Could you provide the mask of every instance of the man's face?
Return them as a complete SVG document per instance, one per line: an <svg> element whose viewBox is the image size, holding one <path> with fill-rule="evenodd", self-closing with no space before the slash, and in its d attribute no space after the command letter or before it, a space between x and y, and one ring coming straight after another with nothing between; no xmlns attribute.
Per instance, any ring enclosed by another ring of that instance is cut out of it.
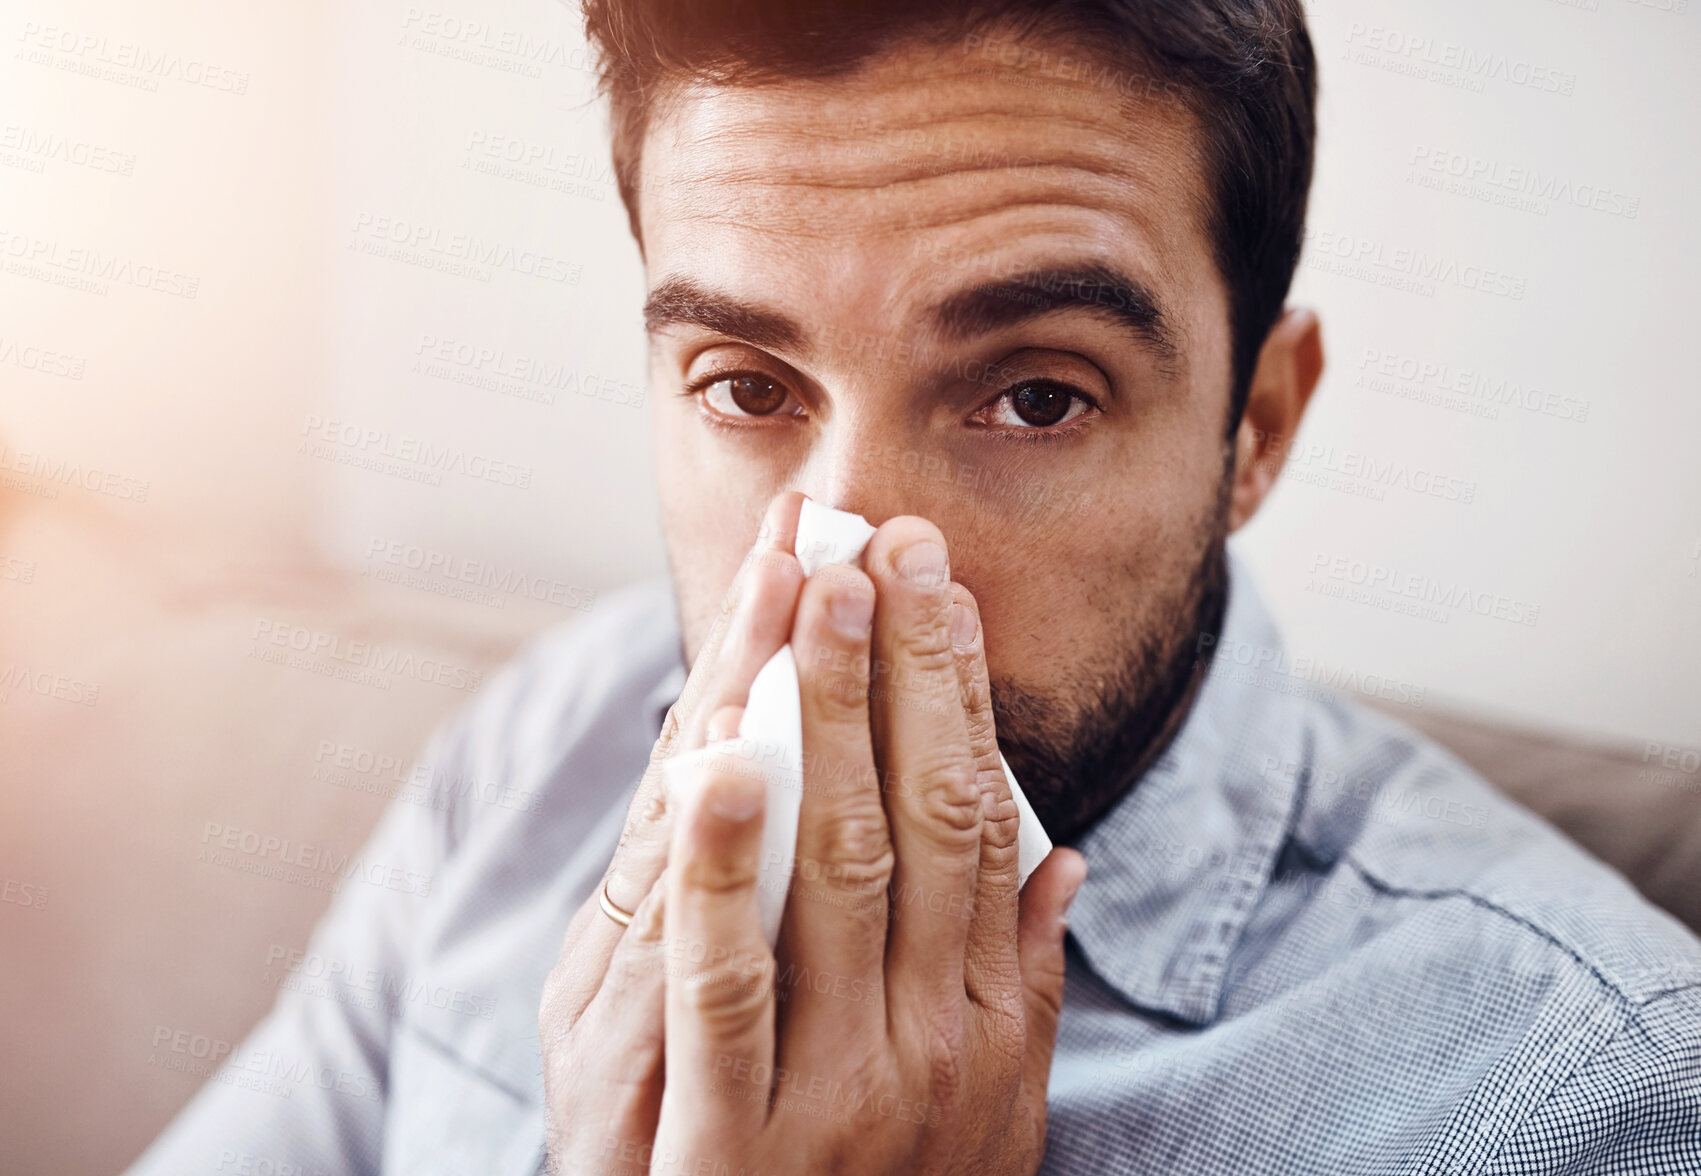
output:
<svg viewBox="0 0 1701 1176"><path fill-rule="evenodd" d="M1192 116L1179 104L987 67L975 53L915 45L884 56L849 77L748 86L679 88L656 108L643 148L640 217L647 266L661 502L688 658L693 659L774 495L789 488L877 523L904 513L928 517L947 537L953 576L977 597L1005 751L1048 826L1068 830L1102 809L1109 774L1127 767L1178 700L1193 664L1194 634L1220 600L1230 353L1228 300L1203 223L1209 200Z"/></svg>

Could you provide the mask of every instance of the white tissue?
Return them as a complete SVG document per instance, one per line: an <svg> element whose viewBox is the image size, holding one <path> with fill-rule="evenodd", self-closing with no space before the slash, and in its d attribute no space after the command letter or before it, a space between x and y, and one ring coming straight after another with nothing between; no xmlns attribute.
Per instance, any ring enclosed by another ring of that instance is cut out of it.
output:
<svg viewBox="0 0 1701 1176"><path fill-rule="evenodd" d="M763 665L752 684L737 736L673 758L664 763L664 781L671 805L679 806L686 791L702 779L701 766L717 759L723 767L760 774L766 785L766 803L759 870L758 905L764 935L770 947L776 943L793 869L803 786L803 744L797 670L789 644ZM858 515L823 507L806 498L802 504L794 550L807 576L833 563L856 564L875 529ZM1053 847L1002 754L1000 758L1018 809L1018 875L1022 885Z"/></svg>
<svg viewBox="0 0 1701 1176"><path fill-rule="evenodd" d="M805 498L802 503L794 550L806 576L811 576L822 567L831 564L856 564L868 542L875 532L875 528L859 515L818 505L814 500Z"/></svg>

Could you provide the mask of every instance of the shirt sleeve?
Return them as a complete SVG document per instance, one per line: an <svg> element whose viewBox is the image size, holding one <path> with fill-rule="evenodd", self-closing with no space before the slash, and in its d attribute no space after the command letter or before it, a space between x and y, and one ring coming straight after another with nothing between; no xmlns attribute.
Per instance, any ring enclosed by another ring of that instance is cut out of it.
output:
<svg viewBox="0 0 1701 1176"><path fill-rule="evenodd" d="M396 1020L395 1001L386 998L407 975L409 953L425 902L451 850L456 813L418 783L452 777L465 756L471 717L466 713L431 739L422 760L429 770L413 779L391 803L365 847L349 863L341 887L301 959L279 961L284 990L270 1012L137 1161L126 1176L224 1176L245 1172L298 1173L302 1176L353 1176L380 1171L388 1062Z"/></svg>
<svg viewBox="0 0 1701 1176"><path fill-rule="evenodd" d="M1484 1170L1494 1176L1564 1173L1568 1176L1628 1176L1632 1174L1701 1174L1701 987L1691 986L1666 993L1632 1009L1622 1028L1555 1090L1509 1140L1501 1155Z"/></svg>

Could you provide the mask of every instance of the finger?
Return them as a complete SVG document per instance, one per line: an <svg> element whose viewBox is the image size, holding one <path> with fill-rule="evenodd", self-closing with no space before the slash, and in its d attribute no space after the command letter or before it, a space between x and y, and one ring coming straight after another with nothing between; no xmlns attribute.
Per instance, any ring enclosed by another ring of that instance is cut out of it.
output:
<svg viewBox="0 0 1701 1176"><path fill-rule="evenodd" d="M966 993L977 1005L1006 1012L1012 1017L1020 1016L1021 983L1017 947L1019 878L1018 843L1019 812L1000 758L977 604L965 586L951 583L951 633L968 733L969 747L975 763L983 807L982 832L972 917L968 928L964 964Z"/></svg>
<svg viewBox="0 0 1701 1176"><path fill-rule="evenodd" d="M748 1138L766 1122L768 1089L774 1058L774 960L762 933L757 903L757 882L765 788L761 776L711 763L679 814L672 838L665 918L667 944L676 961L666 977L665 1016L666 1102L691 1124L688 1139L710 1145Z"/></svg>
<svg viewBox="0 0 1701 1176"><path fill-rule="evenodd" d="M1020 896L1019 950L1023 991L1024 1027L1023 1083L1043 1124L1045 1097L1064 994L1065 976L1065 914L1086 875L1086 861L1078 851L1057 847L1031 874Z"/></svg>
<svg viewBox="0 0 1701 1176"><path fill-rule="evenodd" d="M723 615L696 661L678 702L669 711L671 720L656 746L629 812L629 817L606 878L610 900L628 911L646 894L665 863L668 840L667 804L661 782L661 763L675 753L703 746L709 717L729 705L743 706L756 673L786 642L803 572L790 551L801 495L789 492L771 503L756 544L739 573Z"/></svg>
<svg viewBox="0 0 1701 1176"><path fill-rule="evenodd" d="M703 727L709 715L725 705L744 705L754 676L786 642L790 633L798 593L805 577L793 550L803 495L793 491L776 497L770 504L755 544L740 571L741 597L730 616L724 638L688 699L682 751L703 745Z"/></svg>
<svg viewBox="0 0 1701 1176"><path fill-rule="evenodd" d="M868 577L857 569L834 564L819 570L803 588L791 642L797 662L805 757L795 865L780 940L781 970L778 995L783 1026L781 1067L806 1071L831 1053L832 1043L865 1037L873 1026L884 1032L883 966L887 924L887 894L895 860L873 755L868 709L869 657L876 589Z"/></svg>
<svg viewBox="0 0 1701 1176"><path fill-rule="evenodd" d="M690 714L695 714L710 676L709 671L719 660L740 605L752 570L763 565L767 556L792 554L803 495L797 492L787 492L773 498L766 508L751 547L733 580L692 667L692 673L682 690L678 708L682 722Z"/></svg>
<svg viewBox="0 0 1701 1176"><path fill-rule="evenodd" d="M705 726L704 745L720 742L733 738L737 735L745 707L738 705L727 705L719 708L708 720Z"/></svg>
<svg viewBox="0 0 1701 1176"><path fill-rule="evenodd" d="M876 669L870 717L896 857L886 967L888 1000L936 1010L941 1000L963 1001L964 954L980 852L982 802L961 699L956 654L951 645L949 571L943 538L936 527L921 518L902 517L886 522L871 540L866 563L878 590L873 642Z"/></svg>
<svg viewBox="0 0 1701 1176"><path fill-rule="evenodd" d="M722 601L716 617L708 631L676 703L669 708L661 735L653 749L646 783L654 773L659 761L671 754L677 745L690 750L691 721L702 708L702 698L720 660L741 605L745 602L753 571L766 566L768 556L792 553L803 496L797 492L785 492L769 502L751 548Z"/></svg>
<svg viewBox="0 0 1701 1176"><path fill-rule="evenodd" d="M547 1116L551 1133L549 1153L560 1171L593 1173L607 1170L609 1157L625 1150L610 1143L646 1148L655 1135L662 1094L663 1033L667 955L664 949L666 872L639 907L608 964L606 980L580 1016L567 1021L554 1006L553 981L546 983L540 1026L544 1042L546 1105L559 1106L570 1099L572 1114Z"/></svg>
<svg viewBox="0 0 1701 1176"><path fill-rule="evenodd" d="M722 611L697 658L678 701L671 707L646 769L628 809L622 833L602 883L612 904L632 912L654 885L667 859L670 823L660 766L674 753L702 746L709 715L723 711L720 699L742 702L756 671L784 642L802 572L791 552L802 495L790 491L771 501L755 544L722 604ZM623 930L600 909L599 895L593 894L573 917L562 945L562 998L575 1017L590 1002L599 986Z"/></svg>

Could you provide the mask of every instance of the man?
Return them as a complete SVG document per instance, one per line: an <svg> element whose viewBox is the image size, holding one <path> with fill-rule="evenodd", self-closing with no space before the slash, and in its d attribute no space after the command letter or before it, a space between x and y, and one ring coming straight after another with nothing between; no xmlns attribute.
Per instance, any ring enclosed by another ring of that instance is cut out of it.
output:
<svg viewBox="0 0 1701 1176"><path fill-rule="evenodd" d="M432 805L395 805L365 856L431 878L429 898L373 889L339 896L279 1004L134 1173L939 1172L1701 1172L1701 946L1616 877L1435 748L1388 721L1297 685L1251 584L1224 545L1265 498L1323 366L1316 317L1283 306L1301 238L1313 140L1314 63L1298 0L823 3L591 0L586 13L613 106L615 156L646 268L662 504L673 573L538 644L435 744ZM806 751L797 865L775 954L755 917L762 787L723 761L668 803L660 763L736 731L755 670L788 642L798 665ZM862 564L804 577L791 549L803 494L879 524ZM999 749L1060 846L1017 893L1014 807Z"/></svg>

